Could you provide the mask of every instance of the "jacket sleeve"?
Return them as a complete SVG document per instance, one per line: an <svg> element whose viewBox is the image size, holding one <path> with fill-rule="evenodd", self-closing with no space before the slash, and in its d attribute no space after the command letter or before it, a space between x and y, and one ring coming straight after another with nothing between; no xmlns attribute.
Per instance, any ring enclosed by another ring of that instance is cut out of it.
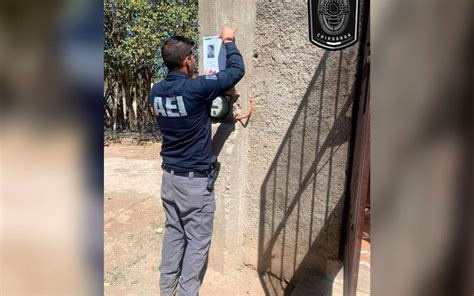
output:
<svg viewBox="0 0 474 296"><path fill-rule="evenodd" d="M242 57L234 42L225 43L227 53L226 58L226 69L219 72L213 75L206 75L200 76L193 80L194 90L200 93L201 96L206 97L206 101L212 100L220 94L225 92L236 85L241 80L245 73L245 69Z"/></svg>

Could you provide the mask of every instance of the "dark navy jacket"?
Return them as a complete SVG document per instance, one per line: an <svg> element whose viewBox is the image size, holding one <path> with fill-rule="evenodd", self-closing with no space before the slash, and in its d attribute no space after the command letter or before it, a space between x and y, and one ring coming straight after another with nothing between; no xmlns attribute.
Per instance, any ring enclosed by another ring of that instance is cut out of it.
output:
<svg viewBox="0 0 474 296"><path fill-rule="evenodd" d="M209 169L211 164L211 119L210 114L212 102L218 95L228 90L237 84L243 76L245 71L242 57L234 42L225 43L227 54L226 69L214 75L199 76L195 79L191 79L181 72L175 71L170 72L165 79L153 85L150 97L150 101L154 109L163 138L161 155L163 159L163 163L178 172L203 172Z"/></svg>

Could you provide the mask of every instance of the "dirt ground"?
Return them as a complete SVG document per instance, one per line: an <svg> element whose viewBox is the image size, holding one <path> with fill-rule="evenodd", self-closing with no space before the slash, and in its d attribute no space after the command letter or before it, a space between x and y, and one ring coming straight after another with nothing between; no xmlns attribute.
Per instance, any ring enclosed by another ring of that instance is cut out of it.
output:
<svg viewBox="0 0 474 296"><path fill-rule="evenodd" d="M159 295L159 267L165 219L160 199L161 176L162 172L161 167L160 144L149 144L142 146L119 144L112 144L105 148L105 194L104 209L105 277L104 282L106 295ZM258 279L258 275L253 269L243 266L231 274L225 275L208 268L200 294L205 295L265 295Z"/></svg>

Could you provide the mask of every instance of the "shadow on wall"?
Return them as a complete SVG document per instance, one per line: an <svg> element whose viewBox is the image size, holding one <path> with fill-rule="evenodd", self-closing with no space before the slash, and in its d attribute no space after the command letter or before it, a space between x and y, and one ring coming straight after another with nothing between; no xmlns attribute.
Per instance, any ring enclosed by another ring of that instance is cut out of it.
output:
<svg viewBox="0 0 474 296"><path fill-rule="evenodd" d="M351 120L348 116L352 102L352 95L341 97L341 71L344 51L334 52L325 51L287 132L267 173L261 188L259 232L259 249L258 268L262 285L267 295L331 295L333 280L342 266L341 260L342 250L341 236L343 219L345 172L347 156L340 148L350 138Z"/></svg>
<svg viewBox="0 0 474 296"><path fill-rule="evenodd" d="M227 123L220 123L219 127L218 127L216 132L212 139L212 155L219 156L225 144L225 143L229 137L235 130L235 122L229 122L231 123L225 122Z"/></svg>

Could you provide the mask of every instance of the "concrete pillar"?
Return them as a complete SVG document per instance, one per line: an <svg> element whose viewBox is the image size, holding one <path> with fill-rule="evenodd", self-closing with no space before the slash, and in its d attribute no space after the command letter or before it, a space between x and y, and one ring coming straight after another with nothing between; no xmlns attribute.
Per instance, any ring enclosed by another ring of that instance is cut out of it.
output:
<svg viewBox="0 0 474 296"><path fill-rule="evenodd" d="M242 265L243 259L243 221L245 214L243 205L245 189L247 156L248 152L248 130L238 123L234 124L213 124L214 135L213 142L213 151L219 154L219 160L221 164L221 172L216 187L217 210L215 215L214 228L214 234L210 254L210 266L219 272L228 273ZM251 60L255 19L255 0L201 0L199 4L199 17L201 42L200 51L202 53L202 38L206 36L219 35L224 24L232 24L237 27L236 42L243 56L246 69L246 74L236 87L237 93L240 97L237 103L244 112L248 106L250 83L252 68ZM200 65L202 65L202 56L200 56Z"/></svg>

